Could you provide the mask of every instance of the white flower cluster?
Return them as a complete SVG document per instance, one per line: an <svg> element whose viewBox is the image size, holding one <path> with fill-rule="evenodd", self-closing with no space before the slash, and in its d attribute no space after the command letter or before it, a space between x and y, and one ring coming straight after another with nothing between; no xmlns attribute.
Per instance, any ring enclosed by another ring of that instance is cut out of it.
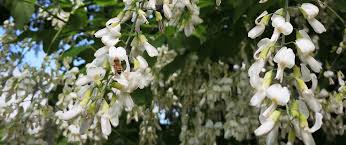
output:
<svg viewBox="0 0 346 145"><path fill-rule="evenodd" d="M256 93L253 96L250 102L250 106L255 106L262 109L259 118L261 125L254 132L256 136L267 135L267 144L272 144L276 142L278 131L280 124L291 124L289 129L288 144L293 144L296 136L307 145L314 145L315 143L311 134L319 129L322 124L322 109L321 105L315 97L315 91L318 83L316 75L310 72L310 68L314 73L319 73L322 68L321 63L314 59L313 54L316 48L313 42L305 30L300 30L296 32L296 39L294 43L296 48L295 51L287 46L291 43L285 43L285 37L293 33L293 26L289 21L290 17L287 8L280 9L270 15L265 11L255 20L256 26L248 32L248 36L253 39L260 36L271 19L271 24L274 29L271 38L264 38L257 43L258 48L254 55L255 63L251 65L248 71L251 86L255 89ZM314 31L319 34L326 31L323 25L315 18L319 11L318 7L310 3L305 3L298 7L299 9ZM266 71L265 67L268 61L270 65L274 66L273 60L277 65L275 78L277 81L273 80L273 70ZM285 77L285 69L293 69L293 73ZM309 128L308 119L314 119L315 124ZM301 63L299 68L296 64L296 54L299 58ZM308 88L306 83L310 81L313 82L311 88ZM298 91L299 96L295 96L293 85ZM277 41L281 38L281 44ZM314 115L309 116L311 111ZM292 78L296 81L293 84ZM271 53L276 53L273 57ZM285 120L288 116L289 120ZM262 71L264 74L262 78Z"/></svg>
<svg viewBox="0 0 346 145"><path fill-rule="evenodd" d="M324 123L322 127L324 131L329 133L328 139L331 139L337 135L342 135L346 129L346 125L344 125L344 121L343 119L344 113L344 109L346 106L344 100L346 97L346 91L344 74L340 71L336 72L336 76L333 71L328 70L324 72L324 76L328 79L331 84L332 85L336 86L335 80L337 81L338 89L336 87L332 90L327 91L327 89L322 89L320 90L318 95L319 99L319 102L326 108L323 115L324 117Z"/></svg>
<svg viewBox="0 0 346 145"><path fill-rule="evenodd" d="M46 96L56 85L55 79L48 74L42 71L38 71L34 68L25 67L23 71L19 71L18 69L14 69L10 74L11 75L3 84L0 88L0 121L0 125L3 130L2 138L2 142L6 143L10 142L12 144L46 144L46 140L44 138L45 130L50 121L49 117L52 112L52 108L48 104L48 99Z"/></svg>
<svg viewBox="0 0 346 145"><path fill-rule="evenodd" d="M195 26L203 22L203 21L199 16L200 11L198 5L197 7L198 0L172 0L172 2L173 3L169 4L172 10L172 16L168 23L169 23L169 25L177 26L180 31L184 30L184 32L186 36L190 36L194 31L195 30Z"/></svg>
<svg viewBox="0 0 346 145"><path fill-rule="evenodd" d="M234 71L229 71L230 67L228 63L220 61L216 62L207 59L202 61L196 54L190 54L186 56L187 61L182 68L173 73L166 78L162 72L155 70L162 68L159 60L164 62L171 59L161 59L158 56L158 61L153 70L160 74L154 74L159 77L155 78L151 87L154 95L154 100L160 109L158 110L164 110L165 114L175 114L167 117L169 124L179 117L181 117L181 131L179 137L182 145L189 144L216 144L220 137L224 137L225 139L234 138L238 141L241 141L252 138L251 132L257 127L258 121L256 120L258 111L247 106L250 92L248 89L248 78L244 65L240 68L238 64L233 66ZM169 52L164 55L169 57Z"/></svg>
<svg viewBox="0 0 346 145"><path fill-rule="evenodd" d="M125 6L124 12L106 22L106 27L96 32L95 37L100 38L105 46L97 50L94 55L95 59L90 63L86 65L86 75L80 74L74 83L67 80L66 83L73 86L69 92L60 97L59 103L63 104L63 108L55 113L58 119L57 123L63 123L66 131L65 135L69 137L70 141L84 141L88 138L96 140L107 139L112 131L112 126L117 127L119 123L119 118L124 110L128 112L132 110L135 104L131 97L131 93L137 89L142 89L150 84L152 78L151 71L147 62L142 55L145 50L150 57L154 57L158 55L157 49L149 43L147 39L140 30L141 25L148 22L146 13L142 9L144 2L140 3L130 0L124 0ZM136 30L134 38L123 47L119 43L121 41L121 24L132 18ZM75 75L79 73L78 69L72 69L71 73ZM131 51L127 51L131 48ZM69 73L65 75L71 75Z"/></svg>
<svg viewBox="0 0 346 145"><path fill-rule="evenodd" d="M58 7L53 8L49 9L42 6L43 7L39 7L39 10L38 17L43 18L47 20L51 20L51 25L58 29L59 29L65 26L69 19L72 14L79 8L84 5L83 1L81 0L72 0L70 1L73 6L71 11L64 11L62 8Z"/></svg>

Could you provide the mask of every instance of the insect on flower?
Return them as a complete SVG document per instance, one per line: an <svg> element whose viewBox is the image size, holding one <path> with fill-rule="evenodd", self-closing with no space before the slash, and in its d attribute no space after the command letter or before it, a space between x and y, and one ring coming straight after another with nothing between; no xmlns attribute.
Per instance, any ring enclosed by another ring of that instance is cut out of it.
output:
<svg viewBox="0 0 346 145"><path fill-rule="evenodd" d="M121 64L121 61L119 59L115 58L114 61L114 62L113 66L116 73L120 75L123 70L123 68Z"/></svg>

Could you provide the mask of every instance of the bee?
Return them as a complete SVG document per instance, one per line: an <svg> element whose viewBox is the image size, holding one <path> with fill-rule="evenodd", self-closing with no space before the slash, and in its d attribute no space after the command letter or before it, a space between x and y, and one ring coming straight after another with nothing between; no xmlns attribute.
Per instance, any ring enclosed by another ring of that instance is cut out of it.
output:
<svg viewBox="0 0 346 145"><path fill-rule="evenodd" d="M121 74L122 70L123 72L123 66L122 68L121 61L119 59L115 58L114 61L113 67L115 71L117 74Z"/></svg>

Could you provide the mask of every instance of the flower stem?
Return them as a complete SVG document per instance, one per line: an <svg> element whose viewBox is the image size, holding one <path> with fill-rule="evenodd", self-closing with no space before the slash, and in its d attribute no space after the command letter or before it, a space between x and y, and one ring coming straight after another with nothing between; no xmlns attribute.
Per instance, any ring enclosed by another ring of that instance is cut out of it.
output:
<svg viewBox="0 0 346 145"><path fill-rule="evenodd" d="M284 13L286 23L288 20L289 22L288 8L288 0L285 0L284 7ZM285 43L285 35L282 35L282 39L281 43L282 47Z"/></svg>

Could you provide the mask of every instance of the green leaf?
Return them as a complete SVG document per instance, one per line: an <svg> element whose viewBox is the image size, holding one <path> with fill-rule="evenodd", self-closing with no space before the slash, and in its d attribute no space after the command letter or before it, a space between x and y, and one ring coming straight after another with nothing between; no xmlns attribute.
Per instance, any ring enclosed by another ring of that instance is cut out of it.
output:
<svg viewBox="0 0 346 145"><path fill-rule="evenodd" d="M344 0L335 0L335 7L339 10L344 13L346 13L346 1Z"/></svg>
<svg viewBox="0 0 346 145"><path fill-rule="evenodd" d="M28 21L29 23L30 18L33 13L35 9L35 4L36 0L13 0L11 4L11 14L14 18L14 20L16 24L19 28L22 28Z"/></svg>
<svg viewBox="0 0 346 145"><path fill-rule="evenodd" d="M97 5L105 7L103 6L113 6L117 4L116 0L94 0L94 1Z"/></svg>
<svg viewBox="0 0 346 145"><path fill-rule="evenodd" d="M47 53L51 53L58 49L57 47L58 47L59 42L58 35L56 34L60 33L58 31L53 29L54 30L42 30L37 32L36 34L37 40L42 40L43 46L43 50Z"/></svg>
<svg viewBox="0 0 346 145"><path fill-rule="evenodd" d="M78 9L70 16L69 21L68 21L66 26L72 30L79 30L80 28L84 28L88 23L87 15L85 10L81 8L82 9Z"/></svg>
<svg viewBox="0 0 346 145"><path fill-rule="evenodd" d="M92 49L91 48L90 46L79 46L77 47L73 47L67 50L62 56L63 57L74 57L78 55L82 52L88 49Z"/></svg>

